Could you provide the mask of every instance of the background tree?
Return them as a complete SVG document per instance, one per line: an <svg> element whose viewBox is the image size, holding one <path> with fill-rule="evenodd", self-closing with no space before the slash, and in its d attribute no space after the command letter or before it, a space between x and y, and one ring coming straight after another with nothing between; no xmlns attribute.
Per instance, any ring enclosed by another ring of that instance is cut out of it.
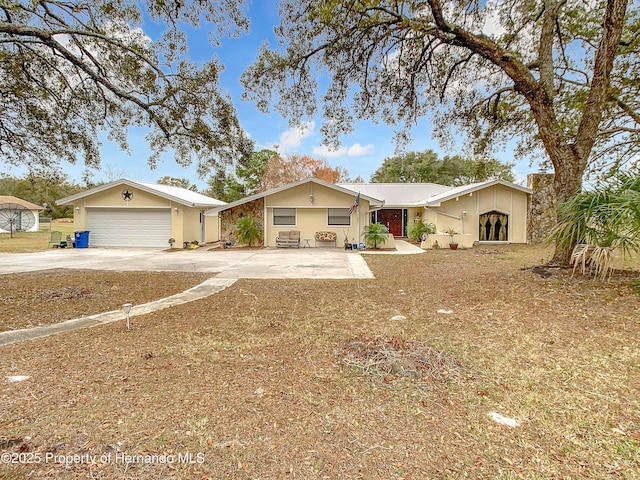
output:
<svg viewBox="0 0 640 480"><path fill-rule="evenodd" d="M267 190L307 178L314 177L332 183L336 183L348 180L348 172L342 167L331 167L324 159L315 159L311 157L297 154L292 154L285 157L277 155L271 158L264 172L262 183L263 190Z"/></svg>
<svg viewBox="0 0 640 480"><path fill-rule="evenodd" d="M241 3L234 0L220 0L213 2L182 2L178 0L147 0L140 2L129 0L98 0L90 2L41 0L34 2L18 0L0 3L0 160L12 164L55 168L62 159L75 163L80 156L88 167L97 168L100 161L98 133L105 131L127 151L127 128L134 125L148 127L149 164L154 167L161 153L171 149L177 162L184 166L196 160L200 172L231 161L251 146L239 125L235 111L227 95L220 90L218 79L223 66L214 59L200 66L188 60L185 34L179 29L186 24L197 27L205 20L214 25L212 36L214 46L224 33L236 36L248 30L248 22L241 12ZM151 39L142 30L143 19L165 27L161 38Z"/></svg>
<svg viewBox="0 0 640 480"><path fill-rule="evenodd" d="M88 188L92 188L129 177L126 171L111 163L107 163L105 164L101 164L99 169L97 172L87 168L83 173L83 181L87 189Z"/></svg>
<svg viewBox="0 0 640 480"><path fill-rule="evenodd" d="M197 185L193 184L189 179L185 178L179 178L168 176L163 176L156 182L159 184L179 187L196 192L198 191Z"/></svg>
<svg viewBox="0 0 640 480"><path fill-rule="evenodd" d="M62 218L73 217L73 207L63 206L56 206L55 200L78 193L83 190L82 186L68 181L67 175L52 172L46 173L41 172L40 175L33 174L28 174L24 178L5 176L0 179L0 195L7 195L14 196L38 205L48 204L41 215L55 218Z"/></svg>
<svg viewBox="0 0 640 480"><path fill-rule="evenodd" d="M454 138L454 125L466 133L476 154L517 137L520 154L543 150L555 171L555 193L561 202L580 192L585 172L619 167L638 153L640 120L637 90L640 65L636 58L640 47L638 8L634 3L627 13L627 0L584 2L557 0L521 0L444 2L440 0L381 0L377 1L311 0L285 0L280 7L281 22L276 31L282 38L283 51L270 51L267 45L242 77L246 98L257 100L258 108L266 112L272 104L294 124L299 124L318 111L316 92L324 73L329 72L329 85L323 95L325 124L322 129L329 146L337 146L340 135L352 131L354 119L380 119L388 124L399 125L398 143L409 142L409 130L417 118L430 110L434 112L435 134L445 141ZM554 260L567 263L570 252L557 245Z"/></svg>
<svg viewBox="0 0 640 480"><path fill-rule="evenodd" d="M264 175L270 160L278 155L276 151L266 149L254 152L249 156L241 159L236 169L236 175L244 186L244 195L247 196L264 190L263 181Z"/></svg>
<svg viewBox="0 0 640 480"><path fill-rule="evenodd" d="M263 190L263 178L270 159L278 155L275 151L264 149L262 150L253 152L249 155L245 155L237 162L234 173L227 170L221 170L215 173L208 181L209 187L207 194L213 197L226 202L231 202L258 192Z"/></svg>
<svg viewBox="0 0 640 480"><path fill-rule="evenodd" d="M244 193L245 189L244 185L238 182L237 178L233 175L224 170L220 170L208 179L208 188L204 193L206 195L228 203L238 200L246 196Z"/></svg>
<svg viewBox="0 0 640 480"><path fill-rule="evenodd" d="M434 183L454 186L494 179L501 179L513 182L515 177L512 171L513 164L504 164L495 159L485 158L474 160L460 156L446 157L439 159L437 154L430 149L423 152L410 152L400 155L386 158L383 163L371 176L371 181L375 183Z"/></svg>

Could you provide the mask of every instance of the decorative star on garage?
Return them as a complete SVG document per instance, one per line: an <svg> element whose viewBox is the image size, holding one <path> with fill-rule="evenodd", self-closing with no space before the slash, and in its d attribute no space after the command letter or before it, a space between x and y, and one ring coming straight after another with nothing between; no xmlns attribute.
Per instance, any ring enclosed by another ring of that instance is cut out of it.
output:
<svg viewBox="0 0 640 480"><path fill-rule="evenodd" d="M124 191L123 189L122 196L123 200L128 201L132 199L133 193L129 189L125 189Z"/></svg>

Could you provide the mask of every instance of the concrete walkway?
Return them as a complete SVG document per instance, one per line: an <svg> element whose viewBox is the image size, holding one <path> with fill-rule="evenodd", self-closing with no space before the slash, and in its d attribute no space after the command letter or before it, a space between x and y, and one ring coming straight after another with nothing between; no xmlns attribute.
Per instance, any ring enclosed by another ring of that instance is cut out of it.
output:
<svg viewBox="0 0 640 480"><path fill-rule="evenodd" d="M395 239L396 251L386 251L366 250L362 251L363 254L382 255L415 254L420 254L426 251L416 245L403 240Z"/></svg>
<svg viewBox="0 0 640 480"><path fill-rule="evenodd" d="M28 254L0 254L0 274L38 271L54 268L132 271L174 271L219 272L216 276L186 291L152 302L133 306L129 314L131 318L210 296L232 285L239 278L313 278L318 279L373 278L373 275L360 253L335 249L278 249L219 251L211 252L204 248L194 251L177 251L172 252L150 249L60 249ZM124 320L127 316L122 309L61 322L57 324L4 332L0 332L0 346ZM368 255L391 254L412 254L425 253L422 249L403 240L396 240L396 251L378 251L366 250L361 253Z"/></svg>
<svg viewBox="0 0 640 480"><path fill-rule="evenodd" d="M189 290L152 302L133 306L129 314L130 318L207 297L228 287L240 278L306 278L325 279L374 278L364 259L356 252L348 252L336 249L279 249L212 251L203 248L193 251L166 251L147 249L60 249L28 254L0 254L0 272L5 274L63 268L68 269L112 270L121 271L166 271L219 272L216 276ZM0 346L109 323L126 319L126 314L122 309L70 320L57 324L4 332L0 332Z"/></svg>
<svg viewBox="0 0 640 480"><path fill-rule="evenodd" d="M126 313L121 309L66 321L56 324L24 329L0 332L0 346L40 338L84 328L96 326L126 319ZM226 288L235 283L236 279L219 279L214 277L186 291L148 303L133 306L129 314L130 318L186 303L209 296Z"/></svg>

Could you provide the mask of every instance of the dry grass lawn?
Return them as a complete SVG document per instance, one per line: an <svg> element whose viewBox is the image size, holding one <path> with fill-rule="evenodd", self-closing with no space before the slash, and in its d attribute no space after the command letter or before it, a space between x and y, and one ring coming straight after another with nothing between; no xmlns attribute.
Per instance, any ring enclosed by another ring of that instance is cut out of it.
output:
<svg viewBox="0 0 640 480"><path fill-rule="evenodd" d="M564 478L581 479L640 478L640 291L637 273L614 274L611 283L602 283L561 270L542 271L546 279L527 268L549 258L550 251L537 247L513 246L430 252L416 256L366 256L377 278L357 280L244 280L211 297L135 319L133 331L127 333L119 323L0 348L0 450L22 464L0 465L0 476L7 478L151 479L294 479ZM492 412L517 420L521 426L512 428L492 421ZM30 379L9 384L6 377L26 374ZM387 368L378 368L389 354L395 355ZM82 284L85 272L77 272L77 282ZM185 462L184 453L193 454L192 462Z"/></svg>
<svg viewBox="0 0 640 480"><path fill-rule="evenodd" d="M10 233L0 233L0 252L15 253L30 252L46 250L49 246L49 242L51 237L51 231L60 231L62 234L62 240L65 240L67 235L74 236L74 223L72 219L56 219L50 224L42 225L40 231L36 232L14 232L12 237Z"/></svg>
<svg viewBox="0 0 640 480"><path fill-rule="evenodd" d="M77 271L61 269L29 273L0 275L0 301L3 306L3 312L0 318L0 332L52 324L88 315L120 309L124 303L140 304L174 295L201 283L212 275L208 273L149 272Z"/></svg>

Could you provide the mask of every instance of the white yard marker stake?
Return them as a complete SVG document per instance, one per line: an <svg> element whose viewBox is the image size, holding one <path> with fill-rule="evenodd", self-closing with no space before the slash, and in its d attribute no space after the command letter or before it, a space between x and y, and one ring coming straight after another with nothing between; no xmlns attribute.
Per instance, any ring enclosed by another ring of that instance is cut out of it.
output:
<svg viewBox="0 0 640 480"><path fill-rule="evenodd" d="M126 317L127 332L128 331L130 331L130 314L129 316L132 306L132 304L131 303L127 303L123 305L122 309L124 310Z"/></svg>

